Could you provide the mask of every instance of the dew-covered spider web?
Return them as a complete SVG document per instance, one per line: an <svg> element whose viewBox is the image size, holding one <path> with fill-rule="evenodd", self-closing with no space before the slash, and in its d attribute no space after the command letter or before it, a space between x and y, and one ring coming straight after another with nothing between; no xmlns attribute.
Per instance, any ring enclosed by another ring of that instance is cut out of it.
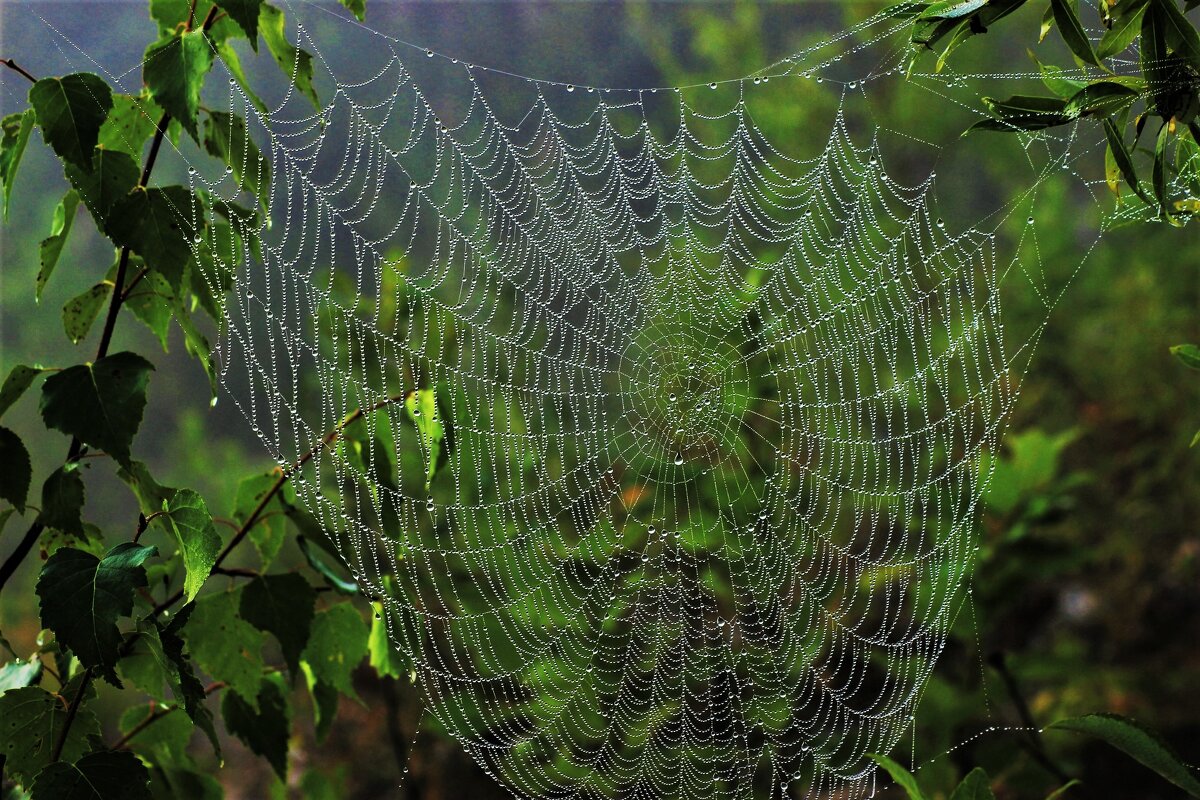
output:
<svg viewBox="0 0 1200 800"><path fill-rule="evenodd" d="M329 58L312 26L335 25L324 8L296 7L298 43L314 55L320 111L294 90L260 109L231 78L228 108L246 117L270 165L269 224L246 225L219 355L229 392L282 466L311 454L294 483L364 593L380 598L394 645L409 662L430 714L494 778L524 798L867 797L879 781L868 753L890 753L906 733L968 589L988 454L999 447L1038 336L1095 238L1051 259L1039 250L1038 196L1050 187L1096 218L1094 235L1114 221L1103 187L1102 130L1082 124L1041 133L956 136L984 113L977 97L1033 79L1029 72L907 71L906 22L876 17L745 77L694 86L618 89L520 77L413 46L360 26L336 24L350 57ZM768 137L760 125L790 103L815 109L804 127ZM989 173L986 153L993 147L1019 148L1026 169L1019 176ZM1035 294L1043 313L1005 323L1002 298L1009 291ZM951 140L926 140L923 114L962 118ZM238 186L201 168L193 184L232 200ZM888 118L899 94L910 95L917 118Z"/></svg>

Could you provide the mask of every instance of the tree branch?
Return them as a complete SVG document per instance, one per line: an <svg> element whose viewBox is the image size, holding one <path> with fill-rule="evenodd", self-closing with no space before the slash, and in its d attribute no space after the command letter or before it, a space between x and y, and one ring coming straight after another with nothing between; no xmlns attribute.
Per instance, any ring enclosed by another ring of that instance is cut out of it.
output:
<svg viewBox="0 0 1200 800"><path fill-rule="evenodd" d="M17 64L14 59L9 58L0 60L0 63L17 72L31 82L36 83L37 79L24 69Z"/></svg>
<svg viewBox="0 0 1200 800"><path fill-rule="evenodd" d="M121 750L127 748L130 741L136 736L158 720L174 711L182 709L177 705L164 705L157 708L149 715L138 723L126 733L113 745L112 750ZM226 682L216 682L205 688L205 697L225 687Z"/></svg>
<svg viewBox="0 0 1200 800"><path fill-rule="evenodd" d="M69 731L76 717L83 698L92 680L92 668L88 666L83 673L79 688L70 703L63 726L55 743L51 756L51 762L59 761L66 742Z"/></svg>

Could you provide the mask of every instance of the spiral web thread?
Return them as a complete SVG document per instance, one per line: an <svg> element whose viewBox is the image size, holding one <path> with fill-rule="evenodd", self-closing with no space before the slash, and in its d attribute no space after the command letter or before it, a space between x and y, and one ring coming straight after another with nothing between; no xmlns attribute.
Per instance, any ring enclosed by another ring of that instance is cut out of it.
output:
<svg viewBox="0 0 1200 800"><path fill-rule="evenodd" d="M494 777L522 797L867 797L878 781L869 753L889 753L911 726L920 695L962 605L972 565L987 453L997 450L1045 316L1014 338L1001 323L1001 285L1016 275L1051 311L1079 263L1055 283L1036 251L1036 229L1023 210L1043 182L1067 173L1089 192L1104 182L1075 172L1096 147L1075 129L1023 138L1031 169L1030 194L963 228L937 218L933 173L909 186L889 176L880 140L889 130L862 110L876 87L903 81L945 104L977 109L974 81L1029 75L902 75L904 24L877 18L740 80L690 87L622 91L534 80L459 62L362 28L370 75L339 83L304 26L296 33L333 86L318 113L294 95L262 114L230 79L229 108L251 120L272 168L271 224L238 228L236 282L219 351L228 389L280 464L291 464L357 408L373 409L295 476L297 495L324 527L361 588L382 601L394 645L409 659L431 715ZM824 84L836 99L823 146L800 158L769 142L754 123L752 95L768 83ZM443 113L416 75L433 61L459 82L458 99ZM230 177L192 174L193 184L233 199ZM872 64L852 80L825 77L866 53ZM516 87L532 96L515 116L491 103L513 105Z"/></svg>

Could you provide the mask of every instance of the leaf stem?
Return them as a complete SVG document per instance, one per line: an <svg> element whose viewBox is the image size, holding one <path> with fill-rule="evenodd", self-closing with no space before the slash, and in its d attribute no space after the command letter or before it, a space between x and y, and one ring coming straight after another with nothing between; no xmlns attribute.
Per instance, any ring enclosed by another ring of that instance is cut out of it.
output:
<svg viewBox="0 0 1200 800"><path fill-rule="evenodd" d="M17 72L31 82L36 83L36 78L16 63L14 59L10 58L6 59L0 59L0 64L2 64Z"/></svg>

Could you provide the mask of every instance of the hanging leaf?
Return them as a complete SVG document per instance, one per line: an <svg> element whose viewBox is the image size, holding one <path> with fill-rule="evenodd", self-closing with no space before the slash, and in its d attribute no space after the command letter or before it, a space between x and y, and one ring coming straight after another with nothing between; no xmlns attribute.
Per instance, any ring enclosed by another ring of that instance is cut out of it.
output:
<svg viewBox="0 0 1200 800"><path fill-rule="evenodd" d="M171 685L177 700L183 703L185 712L200 729L204 731L218 756L221 752L220 743L216 733L212 714L205 702L207 696L204 687L195 674L191 660L184 652L185 642L179 633L189 620L195 609L195 603L188 603L183 606L167 625L163 626L154 621L162 647L163 654L171 665Z"/></svg>
<svg viewBox="0 0 1200 800"><path fill-rule="evenodd" d="M0 182L4 190L4 219L7 220L10 200L15 177L29 138L35 119L35 113L32 108L25 111L8 115L0 119Z"/></svg>
<svg viewBox="0 0 1200 800"><path fill-rule="evenodd" d="M302 49L295 47L287 38L285 30L286 24L284 15L282 11L264 3L260 9L259 26L263 39L269 51L281 69L289 78L295 88L310 101L319 112L321 106L313 85L313 68L311 55Z"/></svg>
<svg viewBox="0 0 1200 800"><path fill-rule="evenodd" d="M241 617L261 631L271 633L277 640L290 673L294 676L298 670L299 660L309 640L316 600L316 592L304 577L296 573L259 576L243 587L240 608Z"/></svg>
<svg viewBox="0 0 1200 800"><path fill-rule="evenodd" d="M191 602L208 577L221 548L221 541L203 498L195 490L181 489L174 492L170 500L163 503L163 510L179 545L185 569L184 591L186 600Z"/></svg>
<svg viewBox="0 0 1200 800"><path fill-rule="evenodd" d="M1170 127L1165 121L1160 127L1156 140L1153 170L1153 184L1155 196L1158 201L1161 216L1173 224L1178 224L1170 212L1169 205L1169 177L1166 162L1167 146L1170 131Z"/></svg>
<svg viewBox="0 0 1200 800"><path fill-rule="evenodd" d="M35 298L40 301L43 290L59 260L72 226L80 200L78 190L70 189L56 206L51 224L50 235L41 241L39 249L40 255L40 266L36 279Z"/></svg>
<svg viewBox="0 0 1200 800"><path fill-rule="evenodd" d="M368 639L369 663L380 677L399 678L408 673L408 666L390 639L385 607L382 602L377 601L372 603L374 614Z"/></svg>
<svg viewBox="0 0 1200 800"><path fill-rule="evenodd" d="M155 548L124 542L111 549L102 559L74 548L61 548L48 559L41 572L36 588L40 603L42 625L54 632L58 640L86 666L93 667L114 686L120 686L114 667L119 658L122 638L116 624L118 619L132 614L134 591L148 585L143 563L157 552Z"/></svg>
<svg viewBox="0 0 1200 800"><path fill-rule="evenodd" d="M164 714L162 708L152 703L129 706L120 716L119 727L123 735L132 735L127 744L135 752L150 760L156 766L191 763L186 750L195 732L195 726L182 711L170 711ZM138 725L144 725L157 714L150 729L148 725L137 731Z"/></svg>
<svg viewBox="0 0 1200 800"><path fill-rule="evenodd" d="M114 209L108 230L109 234L118 245L127 246L143 258L146 264L166 277L177 294L182 291L182 282L185 269L192 256L192 244L202 233L204 224L200 203L191 191L181 186L169 186L161 188L136 189L123 198Z"/></svg>
<svg viewBox="0 0 1200 800"><path fill-rule="evenodd" d="M31 800L153 800L149 788L150 775L140 759L132 753L124 751L99 751L84 756L71 765L62 761L49 765L38 774L31 788Z"/></svg>
<svg viewBox="0 0 1200 800"><path fill-rule="evenodd" d="M1200 797L1200 784L1171 748L1158 734L1133 720L1113 714L1093 714L1054 722L1048 729L1065 730L1086 735L1100 740L1125 753L1194 797Z"/></svg>
<svg viewBox="0 0 1200 800"><path fill-rule="evenodd" d="M1088 37L1079 19L1074 6L1075 0L1051 0L1051 7L1055 23L1061 35L1073 54L1084 62L1104 69L1103 63L1096 54Z"/></svg>
<svg viewBox="0 0 1200 800"><path fill-rule="evenodd" d="M92 168L88 173L69 164L65 169L66 175L89 210L99 229L110 236L109 225L113 210L136 186L140 175L139 167L127 153L98 149L94 153Z"/></svg>
<svg viewBox="0 0 1200 800"><path fill-rule="evenodd" d="M263 675L262 652L265 636L239 615L241 589L204 596L195 602L195 609L182 632L194 659L213 679L226 682L232 690L253 704L259 693Z"/></svg>
<svg viewBox="0 0 1200 800"><path fill-rule="evenodd" d="M426 462L426 491L430 488L438 467L445 431L440 414L436 395L432 389L421 389L409 393L405 399L405 407L409 418L413 423L418 432Z"/></svg>
<svg viewBox="0 0 1200 800"><path fill-rule="evenodd" d="M41 679L43 672L43 666L41 660L36 657L28 661L17 660L0 666L0 695L13 689L26 687L37 684Z"/></svg>
<svg viewBox="0 0 1200 800"><path fill-rule="evenodd" d="M25 503L31 479L31 465L28 452L18 435L8 428L0 427L0 464L4 465L3 474L0 474L0 498L8 502L23 514L25 509Z"/></svg>
<svg viewBox="0 0 1200 800"><path fill-rule="evenodd" d="M282 546L286 532L285 508L282 491L273 492L280 477L279 471L270 471L245 478L238 483L232 517L240 526L245 525L250 516L268 494L274 492L262 510L248 534L258 551L264 570L273 561Z"/></svg>
<svg viewBox="0 0 1200 800"><path fill-rule="evenodd" d="M239 115L209 110L205 132L204 145L209 154L219 159L230 167L238 187L256 196L264 210L268 204L270 185L270 164L261 154L258 148L248 134L245 119Z"/></svg>
<svg viewBox="0 0 1200 800"><path fill-rule="evenodd" d="M12 367L0 388L0 417L24 394L35 378L47 370L39 366L32 366L19 364Z"/></svg>
<svg viewBox="0 0 1200 800"><path fill-rule="evenodd" d="M339 0L343 6L353 14L360 22L365 21L365 0ZM980 0L969 0L969 2L980 2Z"/></svg>
<svg viewBox="0 0 1200 800"><path fill-rule="evenodd" d="M290 710L285 693L275 676L263 681L254 705L246 701L239 693L226 692L222 699L222 713L228 731L242 740L251 751L267 759L281 780L286 780L288 741L290 729Z"/></svg>
<svg viewBox="0 0 1200 800"><path fill-rule="evenodd" d="M1087 85L1070 98L1063 108L1063 112L1068 116L1075 117L1098 114L1107 116L1118 113L1132 105L1141 96L1138 91L1122 84L1110 81L1098 81Z"/></svg>
<svg viewBox="0 0 1200 800"><path fill-rule="evenodd" d="M86 172L92 170L92 156L98 140L99 131L113 105L111 89L105 81L92 73L75 73L59 78L55 77L38 80L29 90L29 101L34 110L45 141L63 161L72 164Z"/></svg>
<svg viewBox="0 0 1200 800"><path fill-rule="evenodd" d="M368 654L368 630L358 610L348 603L339 603L317 614L313 621L307 645L302 656L303 660L310 668L317 681L325 684L350 697L357 698L352 681L352 673Z"/></svg>
<svg viewBox="0 0 1200 800"><path fill-rule="evenodd" d="M68 368L48 378L43 385L41 403L42 418L47 427L57 429L107 453L123 466L130 466L130 445L139 427L146 401L146 388L153 366L140 356L129 352L121 352L98 360L93 364L84 364Z"/></svg>
<svg viewBox="0 0 1200 800"><path fill-rule="evenodd" d="M150 270L146 272L134 287L130 290L122 303L122 308L128 308L138 320L151 330L159 341L163 351L167 352L168 338L175 300L175 293L166 277L157 271ZM127 268L127 287L136 275L140 274L146 265L139 256L130 256ZM109 272L115 276L116 265Z"/></svg>
<svg viewBox="0 0 1200 800"><path fill-rule="evenodd" d="M5 771L22 784L29 785L42 768L49 764L56 743L62 735L67 716L67 700L34 686L9 690L0 695L0 717L6 724L0 726L0 754L5 755ZM59 758L71 762L89 750L89 736L100 736L100 724L90 708L80 707L67 733Z"/></svg>
<svg viewBox="0 0 1200 800"><path fill-rule="evenodd" d="M1196 69L1200 69L1200 34L1179 8L1175 0L1152 0L1161 12L1160 20L1163 26L1167 45L1176 53L1183 57Z"/></svg>
<svg viewBox="0 0 1200 800"><path fill-rule="evenodd" d="M77 463L62 465L50 475L43 485L41 510L37 520L46 527L61 530L71 534L83 535L84 531L81 519L81 512L85 497L84 486Z"/></svg>
<svg viewBox="0 0 1200 800"><path fill-rule="evenodd" d="M143 64L143 80L156 104L178 121L194 140L199 142L197 119L200 105L200 95L204 80L215 59L215 48L204 31L196 30L181 33L151 44L145 52Z"/></svg>
<svg viewBox="0 0 1200 800"><path fill-rule="evenodd" d="M1073 117L1065 113L1066 101L1060 98L1018 95L1005 100L997 100L993 98L983 98L984 104L995 117L983 120L970 127L966 133L977 130L1012 132L1020 130L1039 130L1073 122Z"/></svg>
<svg viewBox="0 0 1200 800"><path fill-rule="evenodd" d="M1137 38L1141 30L1143 17L1151 0L1135 0L1130 3L1118 4L1119 13L1114 18L1111 25L1102 38L1097 48L1097 55L1101 58L1109 58L1123 52L1130 47Z"/></svg>
<svg viewBox="0 0 1200 800"><path fill-rule="evenodd" d="M216 0L216 4L228 14L239 26L245 34L250 43L253 50L257 53L258 41L258 23L262 0Z"/></svg>
<svg viewBox="0 0 1200 800"><path fill-rule="evenodd" d="M1137 177L1131 154L1125 147L1121 134L1115 123L1110 119L1104 119L1104 125L1109 149L1117 166L1126 182L1137 195L1148 203L1152 202L1141 187Z"/></svg>
<svg viewBox="0 0 1200 800"><path fill-rule="evenodd" d="M1170 351L1181 363L1190 368L1196 370L1200 370L1200 347L1193 344L1182 344L1170 347Z"/></svg>
<svg viewBox="0 0 1200 800"><path fill-rule="evenodd" d="M77 344L87 336L93 324L108 300L114 285L108 281L102 281L65 303L62 310L62 321L65 334L73 344Z"/></svg>
<svg viewBox="0 0 1200 800"><path fill-rule="evenodd" d="M155 132L163 112L146 94L139 95L115 94L113 98L113 107L99 132L98 143L102 149L127 153L135 159L140 161L145 144Z"/></svg>

